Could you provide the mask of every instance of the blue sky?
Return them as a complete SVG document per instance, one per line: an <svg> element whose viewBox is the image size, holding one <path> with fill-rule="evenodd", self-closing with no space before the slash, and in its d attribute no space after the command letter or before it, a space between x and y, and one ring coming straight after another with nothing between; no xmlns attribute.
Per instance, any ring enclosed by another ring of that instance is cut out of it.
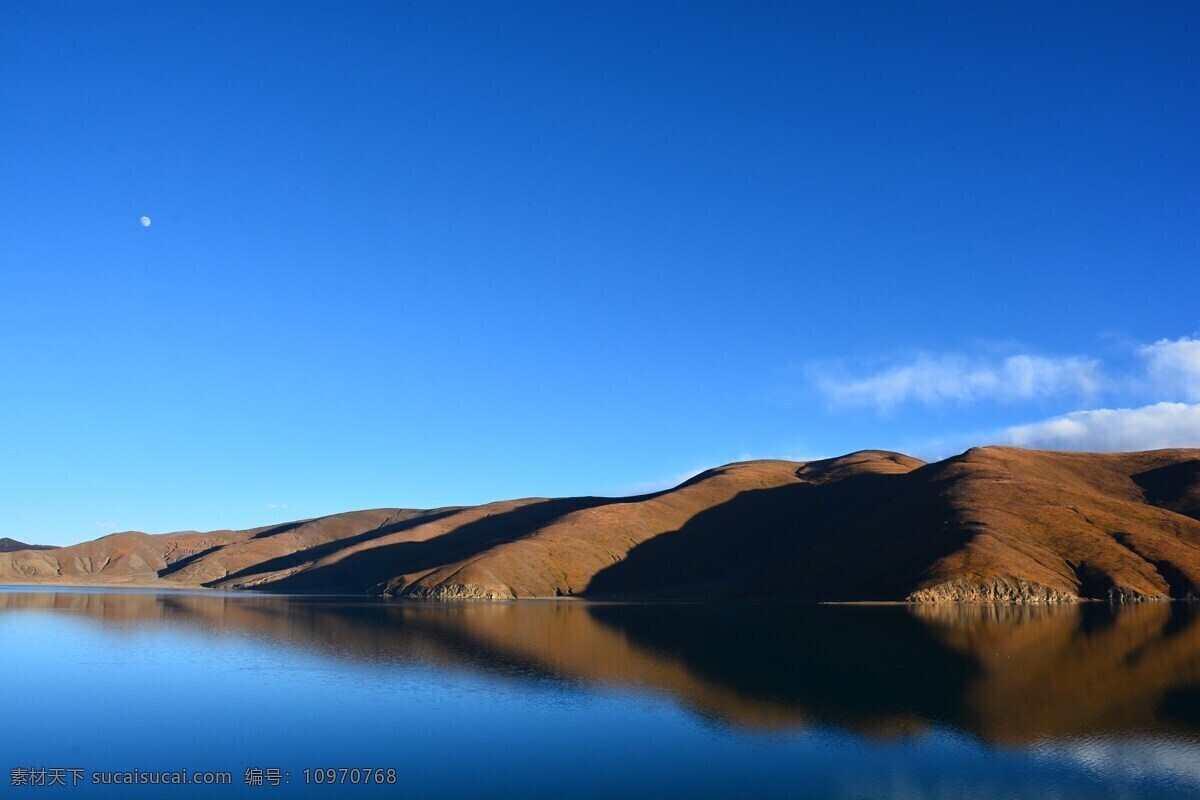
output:
<svg viewBox="0 0 1200 800"><path fill-rule="evenodd" d="M115 531L238 528L362 507L459 505L515 496L626 493L662 486L705 466L758 456L821 457L874 446L938 457L984 442L1079 449L1128 449L1200 443L1200 6L1194 3L207 3L8 3L0 10L0 536L64 544Z"/></svg>

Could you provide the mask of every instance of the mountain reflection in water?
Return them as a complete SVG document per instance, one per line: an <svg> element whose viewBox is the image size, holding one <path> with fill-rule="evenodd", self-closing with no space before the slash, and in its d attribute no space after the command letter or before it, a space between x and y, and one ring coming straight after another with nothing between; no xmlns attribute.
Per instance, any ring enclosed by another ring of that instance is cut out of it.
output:
<svg viewBox="0 0 1200 800"><path fill-rule="evenodd" d="M530 676L634 688L662 694L717 724L764 731L830 724L871 736L891 737L947 725L993 745L1023 745L1050 738L1164 731L1189 737L1200 733L1200 617L1196 603L1147 603L1121 607L1093 604L1052 606L933 605L929 606L827 606L744 604L594 605L579 603L428 604L322 597L235 596L198 593L0 591L0 613L44 610L71 611L96 624L115 628L165 624L210 637L237 633L334 658L382 664L416 662L519 680Z"/></svg>

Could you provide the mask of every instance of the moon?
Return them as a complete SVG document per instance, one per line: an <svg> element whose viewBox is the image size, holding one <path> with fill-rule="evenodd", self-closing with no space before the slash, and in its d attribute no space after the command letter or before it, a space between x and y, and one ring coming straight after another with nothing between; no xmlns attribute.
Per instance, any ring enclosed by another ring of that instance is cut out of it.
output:
<svg viewBox="0 0 1200 800"><path fill-rule="evenodd" d="M151 219L147 216L141 216L139 221L142 227L146 228L150 227L151 223Z"/></svg>

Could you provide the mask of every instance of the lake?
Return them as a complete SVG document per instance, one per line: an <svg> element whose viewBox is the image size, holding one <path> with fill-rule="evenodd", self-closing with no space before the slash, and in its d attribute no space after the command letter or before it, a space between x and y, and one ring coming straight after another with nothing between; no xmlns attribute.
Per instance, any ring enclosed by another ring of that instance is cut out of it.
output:
<svg viewBox="0 0 1200 800"><path fill-rule="evenodd" d="M6 796L98 798L386 797L591 798L1000 798L1200 797L1200 604L1152 603L1129 606L824 606L777 604L595 604L545 602L441 605L342 597L13 588L0 590L0 767ZM92 772L228 771L231 786L98 785ZM37 769L54 770L75 788L9 785Z"/></svg>

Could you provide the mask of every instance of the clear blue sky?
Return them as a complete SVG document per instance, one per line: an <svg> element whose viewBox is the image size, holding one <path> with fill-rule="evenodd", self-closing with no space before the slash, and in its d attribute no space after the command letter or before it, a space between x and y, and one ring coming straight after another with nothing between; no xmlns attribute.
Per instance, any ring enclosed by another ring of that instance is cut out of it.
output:
<svg viewBox="0 0 1200 800"><path fill-rule="evenodd" d="M116 530L241 527L364 507L472 503L514 496L630 493L742 456L828 456L870 446L935 456L985 442L1105 449L1200 443L1200 3L824 3L13 3L0 9L0 536L65 544Z"/></svg>

